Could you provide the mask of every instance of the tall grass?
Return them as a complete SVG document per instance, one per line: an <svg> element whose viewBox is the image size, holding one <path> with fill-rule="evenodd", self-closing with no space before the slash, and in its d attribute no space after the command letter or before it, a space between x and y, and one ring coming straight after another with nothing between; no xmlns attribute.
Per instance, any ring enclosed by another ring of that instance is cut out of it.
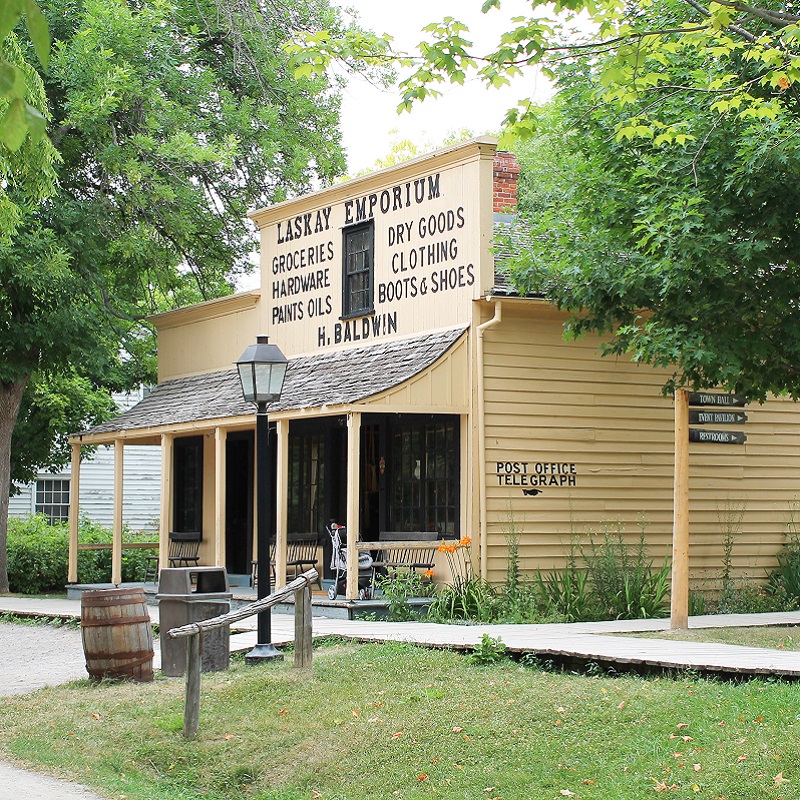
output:
<svg viewBox="0 0 800 800"><path fill-rule="evenodd" d="M660 567L654 569L653 561L648 555L645 526L641 522L638 540L632 545L624 538L621 522L612 527L606 527L599 536L589 536L588 545L581 545L581 554L586 565L593 594L604 618L617 619L652 618L663 616L670 587L670 566L666 557Z"/></svg>
<svg viewBox="0 0 800 800"><path fill-rule="evenodd" d="M564 568L560 570L554 569L548 572L537 571L535 578L535 588L538 602L544 616L554 616L570 622L579 622L597 619L602 615L591 589L588 570L578 568L576 546L573 541L567 556Z"/></svg>

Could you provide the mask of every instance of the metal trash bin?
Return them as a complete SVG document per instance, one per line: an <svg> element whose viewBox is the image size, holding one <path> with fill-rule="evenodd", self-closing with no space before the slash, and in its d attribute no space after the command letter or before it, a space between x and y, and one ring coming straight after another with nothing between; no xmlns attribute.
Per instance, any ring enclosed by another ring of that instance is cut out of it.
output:
<svg viewBox="0 0 800 800"><path fill-rule="evenodd" d="M172 639L167 635L170 629L229 613L231 595L225 567L184 567L179 568L165 568L160 571L157 597L159 608L159 617L162 673L166 676L175 677L183 675L186 669L186 638ZM201 671L206 672L223 670L229 668L230 652L230 630L228 625L204 632L201 637ZM194 591L191 584L193 575L196 583Z"/></svg>

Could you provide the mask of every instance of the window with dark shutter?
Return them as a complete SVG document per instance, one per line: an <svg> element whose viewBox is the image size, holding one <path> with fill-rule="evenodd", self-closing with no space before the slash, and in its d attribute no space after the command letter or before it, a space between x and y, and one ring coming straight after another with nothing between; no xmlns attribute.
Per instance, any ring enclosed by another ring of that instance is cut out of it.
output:
<svg viewBox="0 0 800 800"><path fill-rule="evenodd" d="M374 282L374 226L372 221L344 230L343 253L343 318L362 316L373 312Z"/></svg>

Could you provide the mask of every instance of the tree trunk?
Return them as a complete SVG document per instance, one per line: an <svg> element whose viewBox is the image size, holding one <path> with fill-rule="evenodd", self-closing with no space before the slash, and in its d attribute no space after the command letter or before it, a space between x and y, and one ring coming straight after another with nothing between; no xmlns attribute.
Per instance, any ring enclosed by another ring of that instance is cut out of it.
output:
<svg viewBox="0 0 800 800"><path fill-rule="evenodd" d="M0 381L0 594L6 594L9 590L7 563L7 542L8 520L11 474L11 445L12 433L16 424L22 397L30 375L26 375L22 379L8 383Z"/></svg>

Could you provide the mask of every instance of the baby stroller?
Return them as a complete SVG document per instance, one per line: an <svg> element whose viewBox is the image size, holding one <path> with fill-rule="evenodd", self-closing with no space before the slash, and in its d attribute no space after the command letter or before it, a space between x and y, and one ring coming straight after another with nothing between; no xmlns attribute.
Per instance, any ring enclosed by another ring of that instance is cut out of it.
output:
<svg viewBox="0 0 800 800"><path fill-rule="evenodd" d="M335 581L328 591L329 599L334 600L340 594L346 594L347 562L347 536L345 527L332 522L327 531L331 538L332 546L331 569L335 569ZM373 581L373 558L369 553L361 551L358 557L358 599L363 600L371 598Z"/></svg>

